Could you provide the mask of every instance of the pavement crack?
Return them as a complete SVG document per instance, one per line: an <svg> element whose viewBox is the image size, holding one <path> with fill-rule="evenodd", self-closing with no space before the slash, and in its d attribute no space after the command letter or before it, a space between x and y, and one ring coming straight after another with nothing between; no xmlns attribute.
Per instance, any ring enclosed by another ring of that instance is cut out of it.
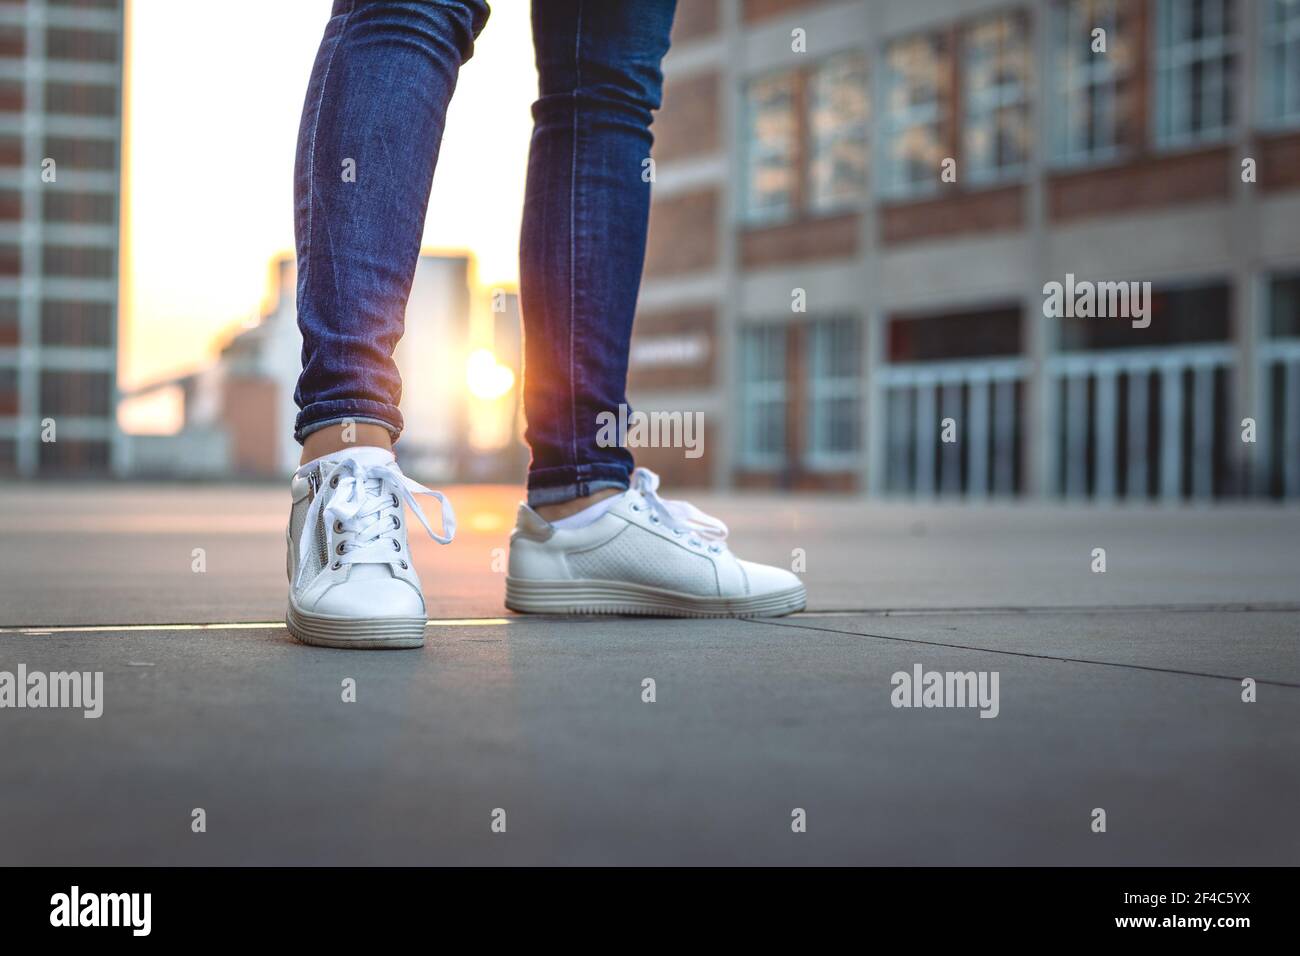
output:
<svg viewBox="0 0 1300 956"><path fill-rule="evenodd" d="M852 637L870 638L898 643L962 650L1064 663L1076 663L1090 665L1238 682L1248 675L1235 675L1149 665L1114 662L1021 651L1016 651L947 642L935 641L816 626L789 621L780 621L769 619L747 618L748 623L795 629L816 631ZM1300 690L1300 683L1254 677L1256 684Z"/></svg>
<svg viewBox="0 0 1300 956"><path fill-rule="evenodd" d="M801 613L800 618L819 617L842 617L846 616L871 617L961 615L1007 615L1125 613L1289 613L1300 612L1300 604L1289 602L1239 603L1129 605L995 606L934 608L822 609Z"/></svg>

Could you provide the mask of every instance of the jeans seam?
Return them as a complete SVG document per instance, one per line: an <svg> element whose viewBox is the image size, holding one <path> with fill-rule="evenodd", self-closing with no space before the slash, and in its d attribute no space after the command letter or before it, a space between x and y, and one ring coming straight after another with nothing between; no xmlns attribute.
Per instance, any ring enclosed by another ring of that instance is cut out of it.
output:
<svg viewBox="0 0 1300 956"><path fill-rule="evenodd" d="M569 371L571 426L570 439L572 461L578 467L577 432L575 337L576 311L576 227L578 148L580 138L579 129L579 106L582 81L581 70L581 52L583 0L578 0L576 20L574 53L575 87L572 95L573 103L569 224L570 230L569 297Z"/></svg>
<svg viewBox="0 0 1300 956"><path fill-rule="evenodd" d="M302 279L304 289L309 285L313 243L314 213L314 176L316 153L316 142L322 108L326 93L327 84L333 61L339 47L342 43L348 22L355 9L355 0L352 0L340 24L338 33L323 72L313 121L307 172L307 219L306 242Z"/></svg>

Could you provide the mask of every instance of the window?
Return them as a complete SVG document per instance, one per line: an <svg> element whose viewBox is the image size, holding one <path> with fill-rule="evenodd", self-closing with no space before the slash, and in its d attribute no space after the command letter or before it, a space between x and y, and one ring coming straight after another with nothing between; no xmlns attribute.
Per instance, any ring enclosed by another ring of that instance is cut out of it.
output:
<svg viewBox="0 0 1300 956"><path fill-rule="evenodd" d="M0 189L0 221L9 222L20 220L22 216L22 196L19 191L10 189Z"/></svg>
<svg viewBox="0 0 1300 956"><path fill-rule="evenodd" d="M1054 78L1051 137L1053 158L1059 163L1074 164L1098 162L1112 159L1136 140L1135 65L1138 57L1136 6L1131 0L1057 0L1052 17L1052 74ZM1104 39L1105 52L1093 52Z"/></svg>
<svg viewBox="0 0 1300 956"><path fill-rule="evenodd" d="M976 358L1017 356L1023 352L1021 310L1017 307L1005 307L955 313L891 316L886 327L886 352L889 363L933 362Z"/></svg>
<svg viewBox="0 0 1300 956"><path fill-rule="evenodd" d="M809 433L808 461L814 467L822 468L852 465L859 447L860 371L859 326L854 319L814 321L808 328L809 374Z"/></svg>
<svg viewBox="0 0 1300 956"><path fill-rule="evenodd" d="M18 58L22 58L26 51L26 27L19 24L2 24L0 28L0 56Z"/></svg>
<svg viewBox="0 0 1300 956"><path fill-rule="evenodd" d="M1028 91L1031 85L1031 50L1026 18L1020 14L1008 14L976 22L965 34L964 55L964 87L965 105L964 154L967 173L975 182L990 182L1014 177L1021 173L1028 158L1031 140Z"/></svg>
<svg viewBox="0 0 1300 956"><path fill-rule="evenodd" d="M99 170L114 170L117 165L118 146L114 140L101 140L78 137L46 137L44 144L44 155L55 159L60 167Z"/></svg>
<svg viewBox="0 0 1300 956"><path fill-rule="evenodd" d="M1261 81L1260 87L1262 118L1266 124L1287 125L1300 123L1300 0L1264 0L1261 35L1263 43Z"/></svg>
<svg viewBox="0 0 1300 956"><path fill-rule="evenodd" d="M2 80L0 84L0 111L9 112L23 112L25 101L24 86L21 81L9 80Z"/></svg>
<svg viewBox="0 0 1300 956"><path fill-rule="evenodd" d="M1161 145L1184 145L1225 139L1232 125L1236 58L1236 0L1159 0L1157 11L1156 76L1156 138Z"/></svg>
<svg viewBox="0 0 1300 956"><path fill-rule="evenodd" d="M1300 338L1300 273L1275 277L1271 284L1271 290L1268 327L1269 336L1275 338Z"/></svg>
<svg viewBox="0 0 1300 956"><path fill-rule="evenodd" d="M7 243L0 243L0 276L19 276L22 271L22 256L21 245Z"/></svg>
<svg viewBox="0 0 1300 956"><path fill-rule="evenodd" d="M51 27L46 32L46 56L51 59L64 59L77 61L116 62L118 51L118 39L116 33L91 30Z"/></svg>
<svg viewBox="0 0 1300 956"><path fill-rule="evenodd" d="M1059 346L1062 351L1137 348L1147 349L1198 343L1225 342L1230 340L1230 289L1226 284L1216 284L1152 291L1146 302L1150 327L1134 328L1128 319L1068 317L1060 317Z"/></svg>
<svg viewBox="0 0 1300 956"><path fill-rule="evenodd" d="M45 245L43 249L42 266L42 274L51 277L90 278L114 278L116 274L116 263L115 250L108 248Z"/></svg>
<svg viewBox="0 0 1300 956"><path fill-rule="evenodd" d="M41 344L51 346L107 346L112 345L115 319L115 307L108 303L83 302L45 299L41 304L40 322L41 326Z"/></svg>
<svg viewBox="0 0 1300 956"><path fill-rule="evenodd" d="M17 368L0 366L0 416L13 416L18 414L20 402L19 389L19 377Z"/></svg>
<svg viewBox="0 0 1300 956"><path fill-rule="evenodd" d="M43 415L58 415L103 417L109 415L112 405L113 377L107 372L72 370L43 370L40 374L40 410Z"/></svg>
<svg viewBox="0 0 1300 956"><path fill-rule="evenodd" d="M45 92L45 105L47 113L112 117L117 116L119 96L117 87L75 83L51 82L46 83Z"/></svg>
<svg viewBox="0 0 1300 956"><path fill-rule="evenodd" d="M817 213L831 212L856 205L866 193L870 107L865 56L855 52L836 55L823 62L811 74L809 89L809 196L811 210Z"/></svg>
<svg viewBox="0 0 1300 956"><path fill-rule="evenodd" d="M51 192L44 192L42 197L43 217L47 222L76 223L114 223L117 209L117 198L111 194L72 192ZM3 204L0 200L0 219L4 219Z"/></svg>
<svg viewBox="0 0 1300 956"><path fill-rule="evenodd" d="M942 159L947 155L944 132L950 107L947 77L950 64L950 53L945 38L940 35L924 35L897 40L886 46L883 74L883 112L880 137L882 161L880 189L885 196L904 197L935 191L940 181Z"/></svg>
<svg viewBox="0 0 1300 956"><path fill-rule="evenodd" d="M20 324L19 305L16 299L6 298L0 300L0 347L18 345L20 337Z"/></svg>
<svg viewBox="0 0 1300 956"><path fill-rule="evenodd" d="M785 464L786 328L783 324L745 328L741 334L741 406L742 418L740 459L744 466L758 468L775 468Z"/></svg>
<svg viewBox="0 0 1300 956"><path fill-rule="evenodd" d="M795 73L789 72L750 81L745 90L745 145L744 219L751 223L769 222L791 216L796 206L797 172L797 123L795 101Z"/></svg>
<svg viewBox="0 0 1300 956"><path fill-rule="evenodd" d="M70 475L103 473L108 470L110 462L110 447L108 441L91 439L62 439L54 442L40 442L39 447L39 469L46 473L61 473Z"/></svg>

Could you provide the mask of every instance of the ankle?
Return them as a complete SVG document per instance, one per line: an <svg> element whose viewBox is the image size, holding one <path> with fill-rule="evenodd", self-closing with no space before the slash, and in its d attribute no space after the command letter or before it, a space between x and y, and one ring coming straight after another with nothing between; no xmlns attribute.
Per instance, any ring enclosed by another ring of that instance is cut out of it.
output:
<svg viewBox="0 0 1300 956"><path fill-rule="evenodd" d="M339 452L344 452L365 446L392 451L392 438L387 428L370 423L339 423L326 426L310 433L304 440L300 465Z"/></svg>
<svg viewBox="0 0 1300 956"><path fill-rule="evenodd" d="M546 521L551 522L574 515L607 498L624 493L622 489L614 488L602 488L589 495L564 502L536 506L533 510Z"/></svg>

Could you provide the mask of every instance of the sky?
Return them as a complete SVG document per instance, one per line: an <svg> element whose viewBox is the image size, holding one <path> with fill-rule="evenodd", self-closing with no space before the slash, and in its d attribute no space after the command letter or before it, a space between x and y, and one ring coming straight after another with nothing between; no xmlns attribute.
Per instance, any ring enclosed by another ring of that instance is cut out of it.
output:
<svg viewBox="0 0 1300 956"><path fill-rule="evenodd" d="M219 4L150 0L130 0L128 18L123 320L119 372L124 390L201 365L223 337L258 315L270 290L270 264L276 256L293 250L292 171L299 118L314 56L329 15L331 0L224 0ZM425 249L470 251L476 256L479 285L517 283L517 242L530 128L529 108L537 90L525 0L500 0L462 73L448 116L424 237Z"/></svg>

